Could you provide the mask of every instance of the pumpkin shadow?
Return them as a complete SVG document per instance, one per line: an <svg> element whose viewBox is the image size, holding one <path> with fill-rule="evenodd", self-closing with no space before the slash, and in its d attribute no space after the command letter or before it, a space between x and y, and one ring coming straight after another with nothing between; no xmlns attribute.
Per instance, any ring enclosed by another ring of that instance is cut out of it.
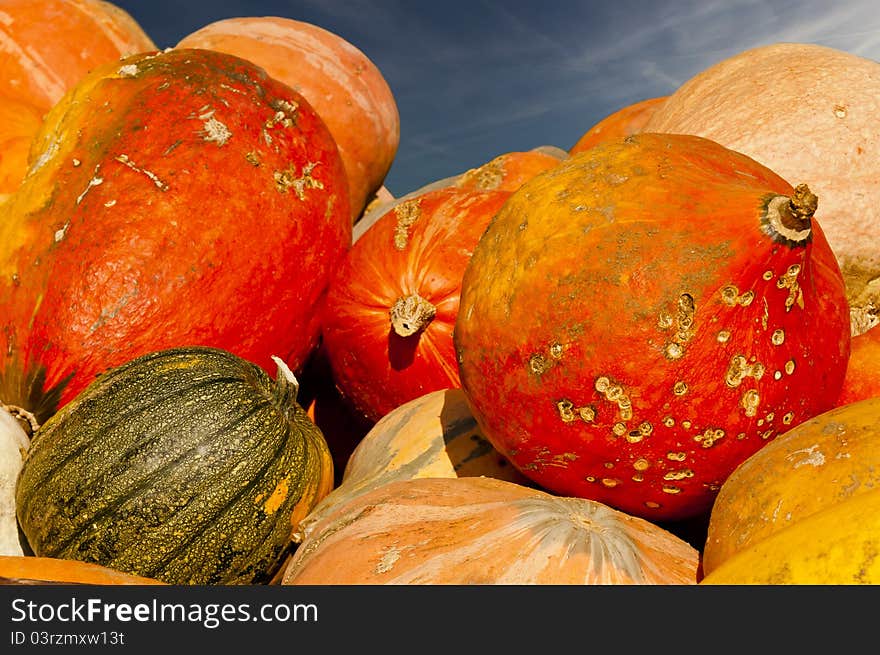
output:
<svg viewBox="0 0 880 655"><path fill-rule="evenodd" d="M392 368L396 371L400 371L406 369L413 363L422 333L421 331L406 337L399 336L392 328L389 328L387 343L389 362Z"/></svg>

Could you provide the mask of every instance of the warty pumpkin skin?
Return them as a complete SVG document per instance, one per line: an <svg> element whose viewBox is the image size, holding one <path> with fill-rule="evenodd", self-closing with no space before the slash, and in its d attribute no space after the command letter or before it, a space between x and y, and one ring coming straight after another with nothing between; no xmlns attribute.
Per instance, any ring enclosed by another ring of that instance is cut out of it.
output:
<svg viewBox="0 0 880 655"><path fill-rule="evenodd" d="M491 218L509 196L510 192L466 190L449 187L424 193L396 205L356 241L344 257L331 282L322 309L322 338L337 386L350 404L371 421L376 421L401 404L435 390L460 386L452 336L458 306L461 277L473 249Z"/></svg>
<svg viewBox="0 0 880 655"><path fill-rule="evenodd" d="M112 3L95 0L4 0L0 6L0 203L18 187L27 170L28 146L38 131L44 114L71 88L93 68L131 54L156 50L156 46L135 20L126 12Z"/></svg>
<svg viewBox="0 0 880 655"><path fill-rule="evenodd" d="M780 436L740 464L722 485L711 512L703 555L703 571L709 574L740 552L769 537L801 522L824 509L841 503L852 497L880 487L880 398L873 398L832 409L801 424Z"/></svg>
<svg viewBox="0 0 880 655"><path fill-rule="evenodd" d="M840 264L846 284L848 301L851 307L853 334L857 334L880 322L880 168L880 130L875 119L880 111L880 62L826 46L803 43L777 43L749 49L710 66L679 86L645 124L644 131L684 133L706 137L734 150L750 156L788 180L806 183L821 200L816 215Z"/></svg>
<svg viewBox="0 0 880 655"><path fill-rule="evenodd" d="M104 373L36 431L16 485L16 502L19 524L36 556L81 560L174 584L245 584L267 582L282 562L295 526L333 486L332 461L322 434L296 402L297 380L279 358L275 382L259 367L220 349L189 347L149 353Z"/></svg>
<svg viewBox="0 0 880 655"><path fill-rule="evenodd" d="M282 577L282 585L379 584L399 585L544 584L587 585L636 584L695 585L699 558L695 548L654 524L586 499L560 497L507 481L484 477L456 478L426 478L392 481L341 504L314 526L312 534L294 551Z"/></svg>
<svg viewBox="0 0 880 655"><path fill-rule="evenodd" d="M530 486L529 480L516 471L506 459L496 451L480 432L461 389L441 389L404 403L384 416L363 436L349 456L340 482L300 523L294 539L300 542L312 532L313 526L337 506L348 502L353 498L392 481L422 478L444 478L484 476Z"/></svg>
<svg viewBox="0 0 880 655"><path fill-rule="evenodd" d="M707 512L722 482L738 464L778 434L831 407L840 391L849 353L849 321L840 271L818 224L808 219L813 197L747 157L700 137L646 133L599 145L530 180L509 198L482 236L465 271L454 336L463 387L485 436L528 477L553 493L590 498L655 521L681 520Z"/></svg>
<svg viewBox="0 0 880 655"><path fill-rule="evenodd" d="M880 326L875 326L853 337L851 343L851 352L842 390L836 404L842 406L869 398L880 397Z"/></svg>
<svg viewBox="0 0 880 655"><path fill-rule="evenodd" d="M205 48L229 53L252 61L266 70L270 76L289 85L308 100L326 123L338 144L349 182L351 216L353 221L360 216L370 197L381 187L396 155L400 137L400 121L396 101L390 87L376 64L354 45L339 35L307 22L275 16L228 18L211 23L184 37L176 46L182 48Z"/></svg>
<svg viewBox="0 0 880 655"><path fill-rule="evenodd" d="M57 584L112 585L163 585L161 581L150 578L128 574L95 564L72 560L30 556L0 556L0 585L46 585Z"/></svg>
<svg viewBox="0 0 880 655"><path fill-rule="evenodd" d="M642 131L647 121L669 96L660 96L639 101L621 108L602 119L587 130L568 151L571 156L584 151L604 141L624 138Z"/></svg>
<svg viewBox="0 0 880 655"><path fill-rule="evenodd" d="M2 209L0 229L0 401L38 412L42 422L59 400L63 405L102 371L147 352L182 345L203 345L225 348L272 371L271 355L278 354L297 371L317 343L320 328L313 311L339 259L351 243L347 182L336 144L315 110L296 91L270 78L254 64L231 55L203 50L174 49L161 53L141 54L95 70L54 107L38 137L40 153L20 188Z"/></svg>

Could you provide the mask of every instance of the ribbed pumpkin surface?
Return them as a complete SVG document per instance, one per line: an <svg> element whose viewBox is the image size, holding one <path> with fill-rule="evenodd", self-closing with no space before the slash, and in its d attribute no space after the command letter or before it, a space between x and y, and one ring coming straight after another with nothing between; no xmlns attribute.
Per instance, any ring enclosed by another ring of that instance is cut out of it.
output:
<svg viewBox="0 0 880 655"><path fill-rule="evenodd" d="M332 481L332 466L323 437L295 400L295 382L280 370L275 383L259 368L222 350L192 347L148 354L104 374L36 431L18 481L16 498L19 522L36 555L86 561L175 584L229 584L267 581L278 565L289 542L292 526L328 491Z"/></svg>
<svg viewBox="0 0 880 655"><path fill-rule="evenodd" d="M314 525L341 503L392 481L431 477L442 478L485 476L529 485L528 481L483 437L468 406L464 392L460 389L445 389L431 392L403 404L386 415L361 439L349 457L340 485L324 498L300 524L300 539L310 533Z"/></svg>
<svg viewBox="0 0 880 655"><path fill-rule="evenodd" d="M296 549L285 571L282 584L324 584L696 584L698 553L690 545L654 524L588 500L560 497L505 481L479 477L460 478L429 478L392 482L345 503L316 525L312 536Z"/></svg>

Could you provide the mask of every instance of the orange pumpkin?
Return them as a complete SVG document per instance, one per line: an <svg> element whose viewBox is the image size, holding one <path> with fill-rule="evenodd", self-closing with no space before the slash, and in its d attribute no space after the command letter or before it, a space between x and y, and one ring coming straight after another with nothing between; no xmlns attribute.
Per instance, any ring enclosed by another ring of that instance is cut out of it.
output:
<svg viewBox="0 0 880 655"><path fill-rule="evenodd" d="M337 263L352 241L347 182L338 150L325 124L303 97L250 62L231 55L205 50L170 49L161 53L142 53L94 70L52 109L37 139L35 160L27 179L5 205L0 232L0 399L40 414L39 422L107 369L148 352L184 345L203 345L225 349L271 371L275 354L298 371L320 337L315 308Z"/></svg>
<svg viewBox="0 0 880 655"><path fill-rule="evenodd" d="M307 99L326 123L339 148L349 182L351 216L353 221L359 217L371 196L381 187L395 157L400 137L399 114L394 96L379 68L360 50L342 37L319 26L285 17L232 17L212 23L184 37L178 44L177 48L205 48L229 53L252 61L266 70L270 76L289 85Z"/></svg>
<svg viewBox="0 0 880 655"><path fill-rule="evenodd" d="M880 62L826 46L801 43L779 43L752 48L714 64L685 82L661 105L644 126L645 131L700 135L753 158L788 180L805 182L821 200L816 215L842 268L853 317L851 326L855 335L877 323L880 310L880 208L880 135L875 118L880 110Z"/></svg>
<svg viewBox="0 0 880 655"><path fill-rule="evenodd" d="M699 558L697 550L657 525L588 500L560 497L514 483L486 477L426 478L389 482L340 505L315 525L312 533L293 553L281 582L287 585L370 584L554 584L577 585L604 584L646 584L687 585L696 583Z"/></svg>
<svg viewBox="0 0 880 655"><path fill-rule="evenodd" d="M707 512L722 482L738 464L779 433L833 406L842 385L850 347L849 320L840 270L818 224L809 219L816 200L806 187L793 187L760 163L701 137L642 133L622 140L605 142L530 180L511 196L483 234L465 271L454 334L462 385L485 436L531 480L557 494L590 498L655 521L679 520Z"/></svg>
<svg viewBox="0 0 880 655"><path fill-rule="evenodd" d="M0 24L0 146L0 202L17 188L27 170L28 145L38 130L44 114L92 68L131 54L155 50L156 46L135 20L126 12L112 3L98 0L3 0Z"/></svg>
<svg viewBox="0 0 880 655"><path fill-rule="evenodd" d="M398 198L391 197L370 207L362 219L354 226L353 239L356 240L362 235L379 219L397 205L422 195L429 191L451 187L476 190L513 192L529 179L542 172L554 167L568 156L566 152L553 146L540 146L528 151L511 151L497 156L482 165L452 176L440 179L423 186Z"/></svg>
<svg viewBox="0 0 880 655"><path fill-rule="evenodd" d="M837 401L838 407L862 400L874 397L880 397L880 326L875 326L853 337L851 343L851 353L841 393Z"/></svg>
<svg viewBox="0 0 880 655"><path fill-rule="evenodd" d="M376 421L403 403L435 390L460 386L452 336L458 305L461 279L469 256L490 220L509 196L510 192L469 190L450 187L427 192L394 206L353 244L342 260L330 284L322 310L322 338L337 387L350 404L369 421Z"/></svg>
<svg viewBox="0 0 880 655"><path fill-rule="evenodd" d="M621 108L602 119L585 132L569 150L570 155L578 154L604 141L626 137L641 131L650 118L662 103L666 100L667 96L660 96L639 101Z"/></svg>
<svg viewBox="0 0 880 655"><path fill-rule="evenodd" d="M739 465L723 484L711 512L703 558L703 571L708 575L738 553L745 551L776 534L787 531L820 512L880 486L880 398L871 398L827 411L801 424L778 437ZM848 527L840 526L840 533Z"/></svg>
<svg viewBox="0 0 880 655"><path fill-rule="evenodd" d="M36 107L24 101L5 96L0 92L0 204L2 204L19 185L26 171L31 141L42 123L42 112Z"/></svg>
<svg viewBox="0 0 880 655"><path fill-rule="evenodd" d="M164 585L161 581L118 571L101 565L74 560L29 556L0 556L0 584L13 585L58 584L113 585Z"/></svg>

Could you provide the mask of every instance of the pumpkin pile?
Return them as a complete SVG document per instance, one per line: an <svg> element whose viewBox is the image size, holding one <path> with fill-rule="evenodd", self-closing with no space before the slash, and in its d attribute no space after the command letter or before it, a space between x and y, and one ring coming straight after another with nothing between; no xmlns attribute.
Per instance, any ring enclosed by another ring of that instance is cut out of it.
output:
<svg viewBox="0 0 880 655"><path fill-rule="evenodd" d="M718 63L664 96L636 100L590 125L565 149L548 145L502 152L456 174L395 195L385 184L400 143L400 117L391 85L363 51L323 27L276 16L231 18L204 26L160 51L131 16L99 0L10 0L3 5L0 93L0 584L359 584L840 584L880 582L875 552L880 545L880 338L874 206L878 178L876 112L880 63L811 44L771 44ZM53 39L42 35L46 16L56 16Z"/></svg>

